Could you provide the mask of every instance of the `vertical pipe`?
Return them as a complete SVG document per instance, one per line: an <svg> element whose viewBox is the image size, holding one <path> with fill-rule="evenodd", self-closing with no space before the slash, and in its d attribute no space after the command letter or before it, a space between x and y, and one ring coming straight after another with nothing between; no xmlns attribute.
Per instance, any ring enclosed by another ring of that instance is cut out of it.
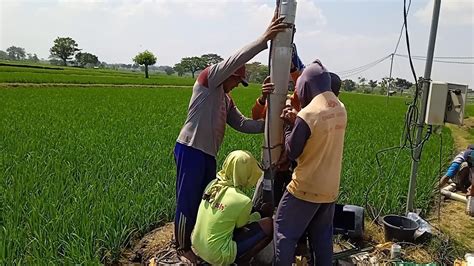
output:
<svg viewBox="0 0 474 266"><path fill-rule="evenodd" d="M412 161L411 172L408 194L407 199L406 213L413 211L413 205L416 188L416 181L418 169L419 162L421 155L421 149L420 145L423 133L425 116L426 116L426 105L428 98L429 83L424 81L422 88L422 99L419 118L418 116L414 156ZM426 81L431 79L431 75L433 59L438 25L439 19L441 0L435 0L434 5L429 39L426 66L425 64L424 80Z"/></svg>
<svg viewBox="0 0 474 266"><path fill-rule="evenodd" d="M265 124L265 138L263 156L264 175L263 184L263 197L265 202L273 202L273 183L275 171L274 165L278 160L282 150L283 138L283 122L279 117L285 105L288 89L292 50L291 44L293 36L293 31L294 27L289 27L286 31L279 33L272 42L270 54L271 52L270 72L271 80L275 85L275 89L273 93L268 96L267 103L267 108ZM279 15L285 17L284 22L289 24L294 25L296 12L296 0L281 0L279 7Z"/></svg>

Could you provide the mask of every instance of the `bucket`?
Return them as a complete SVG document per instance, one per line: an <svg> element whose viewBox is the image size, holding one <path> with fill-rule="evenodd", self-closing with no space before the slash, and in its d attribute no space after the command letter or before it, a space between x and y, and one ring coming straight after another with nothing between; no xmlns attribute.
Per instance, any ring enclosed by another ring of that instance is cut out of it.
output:
<svg viewBox="0 0 474 266"><path fill-rule="evenodd" d="M406 242L412 242L414 239L414 233L419 228L418 224L414 221L406 217L395 215L388 215L383 217L382 221L383 221L385 241Z"/></svg>

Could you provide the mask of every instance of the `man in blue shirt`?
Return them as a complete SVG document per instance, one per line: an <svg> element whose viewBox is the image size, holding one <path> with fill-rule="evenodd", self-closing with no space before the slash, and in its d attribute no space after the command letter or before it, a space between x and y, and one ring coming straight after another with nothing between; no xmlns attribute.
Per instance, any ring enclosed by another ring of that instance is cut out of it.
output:
<svg viewBox="0 0 474 266"><path fill-rule="evenodd" d="M450 180L455 183L457 188L463 192L467 192L466 196L474 196L474 191L472 181L472 170L474 170L474 144L470 144L466 150L462 151L454 158L449 167L445 175L441 179L439 183L440 188L444 187Z"/></svg>

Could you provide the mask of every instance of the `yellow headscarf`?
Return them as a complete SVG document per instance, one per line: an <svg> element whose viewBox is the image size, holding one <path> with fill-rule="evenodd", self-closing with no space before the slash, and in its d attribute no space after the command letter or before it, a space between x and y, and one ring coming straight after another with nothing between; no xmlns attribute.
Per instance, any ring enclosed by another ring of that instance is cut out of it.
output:
<svg viewBox="0 0 474 266"><path fill-rule="evenodd" d="M247 151L238 150L232 152L226 157L221 170L217 173L217 177L206 190L202 198L212 203L215 199L229 187L233 187L240 188L238 187L249 188L255 186L258 180L262 175L262 171L258 165L257 160L253 157L251 153Z"/></svg>

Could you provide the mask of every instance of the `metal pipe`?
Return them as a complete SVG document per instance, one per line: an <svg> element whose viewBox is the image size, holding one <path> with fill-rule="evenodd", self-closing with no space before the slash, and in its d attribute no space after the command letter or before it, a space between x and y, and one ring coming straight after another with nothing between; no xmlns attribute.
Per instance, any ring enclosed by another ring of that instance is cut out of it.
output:
<svg viewBox="0 0 474 266"><path fill-rule="evenodd" d="M263 182L263 198L265 202L273 202L273 183L275 172L275 164L278 160L282 151L283 139L283 121L279 118L284 107L288 91L289 77L291 63L292 49L291 45L293 36L294 27L290 27L286 30L278 34L272 42L271 51L270 74L271 78L271 82L275 84L275 89L273 93L268 96L267 103L267 108L265 124L265 136L263 156L263 166L265 170ZM291 25L295 25L296 5L296 0L281 0L279 7L279 15L285 17L284 22Z"/></svg>
<svg viewBox="0 0 474 266"><path fill-rule="evenodd" d="M407 199L406 213L413 211L413 205L416 187L416 181L419 161L421 156L421 149L420 145L423 133L425 116L426 114L426 105L428 98L429 86L429 82L424 82L421 93L422 93L422 98L420 114L418 118L417 124L417 128L415 146L414 157L412 161L411 172L408 194ZM435 0L434 3L433 13L427 54L427 58L424 75L424 80L427 81L431 79L431 74L437 31L439 19L441 0Z"/></svg>

